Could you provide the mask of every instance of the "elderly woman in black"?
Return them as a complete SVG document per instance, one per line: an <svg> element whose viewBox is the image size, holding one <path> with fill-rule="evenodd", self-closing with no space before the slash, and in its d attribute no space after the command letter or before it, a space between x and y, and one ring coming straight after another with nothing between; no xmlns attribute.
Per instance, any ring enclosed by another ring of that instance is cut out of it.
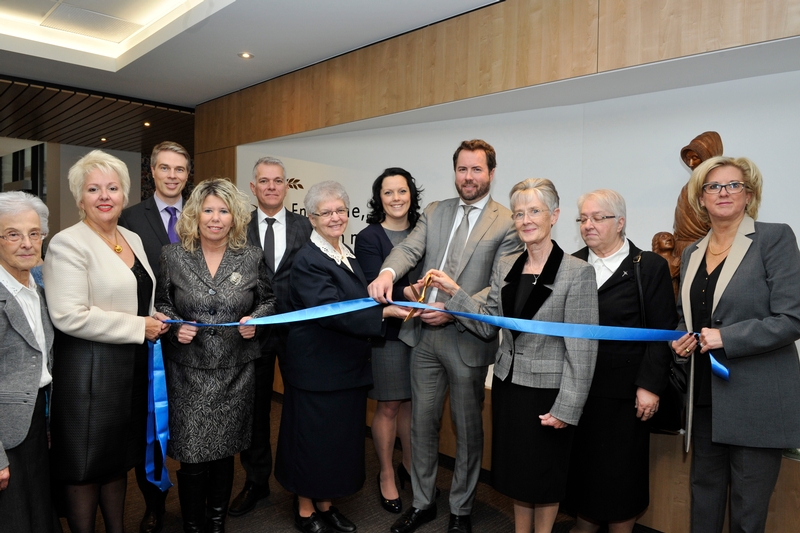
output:
<svg viewBox="0 0 800 533"><path fill-rule="evenodd" d="M384 329L383 318L405 316L404 310L395 306L379 307L297 323L290 329L286 354L280 361L284 387L284 399L278 443L275 477L289 491L295 493L295 526L306 533L353 532L357 527L330 503L332 499L349 496L362 488L365 477L365 423L367 390L372 385L370 337L380 337ZM366 278L350 249L341 242L348 222L349 196L338 182L326 181L311 186L305 198L305 209L314 228L310 240L296 255L291 276L291 303L295 310L368 297Z"/></svg>
<svg viewBox="0 0 800 533"><path fill-rule="evenodd" d="M199 327L186 323L172 327L164 342L165 367L168 387L170 434L168 453L182 463L177 478L185 533L224 533L224 523L233 482L234 455L250 445L255 384L254 360L261 355L255 326L221 327ZM182 242L166 246L162 251L156 301L157 309L171 318L206 323L245 322L250 319L275 314L275 305L261 249L246 244L246 229L251 215L246 198L230 181L211 178L200 183L190 195L176 228Z"/></svg>
<svg viewBox="0 0 800 533"><path fill-rule="evenodd" d="M671 354L667 343L600 341L592 385L577 429L570 468L567 500L578 517L573 533L594 533L606 522L610 533L631 533L637 518L649 506L649 424L645 423L658 409L660 395L667 384ZM643 252L625 237L627 218L624 198L614 190L601 189L582 195L578 201L580 233L587 246L574 254L595 268L601 325L661 329L674 329L678 321L668 263L653 252Z"/></svg>
<svg viewBox="0 0 800 533"><path fill-rule="evenodd" d="M711 228L707 236L686 248L682 256L680 301L677 307L681 320L678 328L690 332L671 344L676 354L690 365L686 444L693 436L691 531L721 532L730 490L730 531L764 532L769 502L780 471L782 449L800 446L800 363L795 343L800 337L800 256L795 235L789 225L756 222L762 194L762 175L754 163L746 158L714 157L703 162L693 172L688 185L689 204ZM711 354L723 368L712 368Z"/></svg>

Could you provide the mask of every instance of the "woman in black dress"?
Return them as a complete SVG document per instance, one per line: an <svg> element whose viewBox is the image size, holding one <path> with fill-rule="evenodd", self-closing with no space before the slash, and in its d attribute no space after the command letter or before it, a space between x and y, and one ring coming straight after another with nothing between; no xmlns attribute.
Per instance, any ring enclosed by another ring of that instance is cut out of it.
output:
<svg viewBox="0 0 800 533"><path fill-rule="evenodd" d="M374 387L367 395L377 401L377 407L372 421L371 432L380 466L378 477L379 500L383 508L392 513L401 513L402 504L395 482L392 459L396 437L400 438L403 455L402 461L397 467L401 488L410 477L411 457L410 432L411 418L410 347L397 338L403 321L399 319L388 319L386 329L386 334L383 341L377 340L373 341L372 360ZM369 203L371 210L366 220L371 224L358 234L355 247L356 258L369 284L379 275L383 261L394 246L402 241L414 227L420 215L421 191L409 172L401 168L388 168L373 182L372 197ZM395 283L392 297L398 301L404 300L403 289L409 285L409 280L418 280L422 266L418 266Z"/></svg>

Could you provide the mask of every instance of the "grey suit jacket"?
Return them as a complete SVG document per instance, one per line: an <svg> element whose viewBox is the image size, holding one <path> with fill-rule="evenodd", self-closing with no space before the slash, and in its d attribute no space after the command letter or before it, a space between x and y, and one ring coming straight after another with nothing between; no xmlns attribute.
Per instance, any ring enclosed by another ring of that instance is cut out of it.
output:
<svg viewBox="0 0 800 533"><path fill-rule="evenodd" d="M42 354L22 308L14 297L4 286L0 284L0 364L0 470L10 466L4 450L13 448L20 444L27 436L39 389L39 384L42 372ZM42 321L48 354L48 368L52 369L52 349L54 334L43 291L37 287L41 305Z"/></svg>
<svg viewBox="0 0 800 533"><path fill-rule="evenodd" d="M120 216L119 225L128 229L139 235L149 264L157 280L159 272L159 259L162 248L170 243L165 227L153 196L137 204L125 209Z"/></svg>
<svg viewBox="0 0 800 533"><path fill-rule="evenodd" d="M730 382L712 375L712 441L741 446L776 448L792 448L800 446L800 365L795 342L800 336L800 256L795 235L788 225L760 223L747 216L742 222L721 271L714 294L712 309L712 327L720 330L724 349L711 350L714 357L730 371ZM678 329L693 331L690 297L690 288L705 254L710 235L685 249L682 257L681 292L678 309L681 320ZM692 426L694 395L694 360L692 356L690 367L686 448L688 452Z"/></svg>
<svg viewBox="0 0 800 533"><path fill-rule="evenodd" d="M510 330L502 329L500 348L496 352L494 372L499 379L506 379L513 365L512 383L528 387L560 389L550 413L567 424L577 425L589 392L596 362L598 344L596 340L568 338L521 333L516 337ZM570 323L598 324L599 318L597 288L594 269L586 262L564 253L554 281L545 285L552 292L533 316L533 320ZM520 256L502 257L498 262L492 276L491 288L485 302L473 297L463 290L459 290L446 304L446 308L465 312L501 316L504 308L503 289L513 281L509 275L516 263L520 273L528 252L524 252ZM488 324L459 317L458 321L480 336L488 338L496 334L497 328Z"/></svg>
<svg viewBox="0 0 800 533"><path fill-rule="evenodd" d="M522 248L514 227L510 211L490 198L470 234L464 249L461 263L454 279L464 290L479 302L484 303L488 294L493 265L503 257L517 254ZM439 202L433 202L426 207L414 229L402 243L394 248L384 262L382 268L393 268L398 278L406 274L424 257L422 273L441 265L459 205L459 198L453 198ZM456 326L461 332L457 345L453 347L466 365L471 367L484 366L492 363L497 344L496 338L487 340L473 333L457 322ZM412 346L417 344L420 333L420 320L416 319L415 328L402 328L400 335L401 340Z"/></svg>

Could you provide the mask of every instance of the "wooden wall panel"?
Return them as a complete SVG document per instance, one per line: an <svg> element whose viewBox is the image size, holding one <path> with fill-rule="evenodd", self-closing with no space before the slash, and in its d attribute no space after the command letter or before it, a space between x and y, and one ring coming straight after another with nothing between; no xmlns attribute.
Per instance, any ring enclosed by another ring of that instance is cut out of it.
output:
<svg viewBox="0 0 800 533"><path fill-rule="evenodd" d="M236 183L236 149L232 147L213 151L196 154L194 161L194 180L195 184L213 177L220 177L229 178L232 182Z"/></svg>
<svg viewBox="0 0 800 533"><path fill-rule="evenodd" d="M605 71L792 36L800 34L800 0L599 0L599 24L598 71Z"/></svg>

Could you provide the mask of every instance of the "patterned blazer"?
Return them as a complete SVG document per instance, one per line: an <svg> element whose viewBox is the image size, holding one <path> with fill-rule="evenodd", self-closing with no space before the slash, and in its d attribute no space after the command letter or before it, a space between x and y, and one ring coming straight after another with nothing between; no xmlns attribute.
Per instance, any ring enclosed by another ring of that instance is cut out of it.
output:
<svg viewBox="0 0 800 533"><path fill-rule="evenodd" d="M238 322L244 316L260 317L275 314L275 298L270 287L262 252L259 248L248 246L238 250L227 249L214 277L210 275L202 250L186 251L181 244L171 244L163 248L160 265L160 275L156 293L156 309L171 318L206 323ZM190 344L179 344L176 336L179 326L170 329L163 346L165 356L185 366L208 369L238 366L258 358L260 354L258 335L251 339L242 338L236 327L202 327Z"/></svg>
<svg viewBox="0 0 800 533"><path fill-rule="evenodd" d="M528 387L560 389L550 413L565 423L577 425L591 385L597 354L597 341L522 333L517 335L512 331L503 329L493 372L499 379L506 379L513 365L512 383ZM599 318L597 292L594 269L588 263L564 253L555 244L552 253L560 253L562 258L553 282L544 279L545 287L552 291L533 316L529 316L532 296L522 310L522 318L552 322L598 324ZM510 315L523 267L528 256L527 251L518 256L501 258L493 271L491 286L485 304L460 289L446 304L446 309L497 316ZM497 334L497 328L482 322L456 318L460 323L482 337L490 338Z"/></svg>

